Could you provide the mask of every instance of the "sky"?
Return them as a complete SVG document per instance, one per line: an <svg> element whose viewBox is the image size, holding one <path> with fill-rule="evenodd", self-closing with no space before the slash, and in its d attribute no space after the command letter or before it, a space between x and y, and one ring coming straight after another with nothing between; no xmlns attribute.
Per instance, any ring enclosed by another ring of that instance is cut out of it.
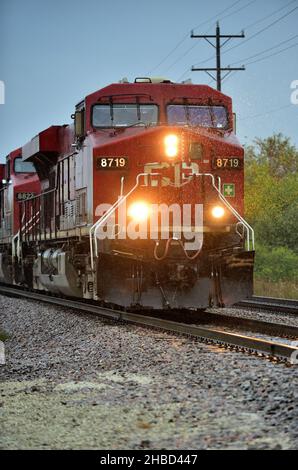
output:
<svg viewBox="0 0 298 470"><path fill-rule="evenodd" d="M222 34L239 34L244 28L246 39L232 39L222 49L222 66L236 66L247 65L246 71L234 72L223 83L223 92L232 97L237 118L237 133L242 144L250 144L255 137L267 137L280 131L291 139L298 147L298 104L291 104L291 83L298 79L298 0L156 0L116 0L112 2L105 0L0 0L0 81L5 83L5 103L0 105L0 161L11 151L24 144L40 131L52 125L69 123L76 103L90 93L125 77L132 81L138 76L165 76L174 81L191 78L194 83L216 85L205 72L190 72L192 66L204 61L200 66L215 67L215 49L203 39L190 39L190 32L193 28L195 34L214 34L216 21L219 20Z"/></svg>

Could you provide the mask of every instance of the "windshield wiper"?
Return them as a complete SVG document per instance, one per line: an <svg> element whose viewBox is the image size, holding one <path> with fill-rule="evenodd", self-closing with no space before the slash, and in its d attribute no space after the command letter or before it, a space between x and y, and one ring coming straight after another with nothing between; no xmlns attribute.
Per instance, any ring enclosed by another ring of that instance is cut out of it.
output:
<svg viewBox="0 0 298 470"><path fill-rule="evenodd" d="M216 124L215 114L213 110L212 102L209 98L208 108L210 115L211 123L213 128L216 128L215 122Z"/></svg>
<svg viewBox="0 0 298 470"><path fill-rule="evenodd" d="M139 120L139 121L135 123L125 127L125 128L129 128L134 127L140 125L145 126L143 127L148 127L148 124L144 123L144 122Z"/></svg>
<svg viewBox="0 0 298 470"><path fill-rule="evenodd" d="M189 105L188 100L187 98L183 98L183 101L185 113L187 125L190 126L190 118Z"/></svg>
<svg viewBox="0 0 298 470"><path fill-rule="evenodd" d="M110 116L111 122L113 125L114 119L114 113L113 102L113 98L111 97L109 98L110 108Z"/></svg>
<svg viewBox="0 0 298 470"><path fill-rule="evenodd" d="M141 121L141 113L140 106L139 97L136 97L137 114L138 121Z"/></svg>
<svg viewBox="0 0 298 470"><path fill-rule="evenodd" d="M148 124L145 123L141 121L139 121L135 123L128 126L116 126L112 127L114 134L115 135L120 132L124 132L126 129L134 127L140 125L140 124L146 128L149 127Z"/></svg>

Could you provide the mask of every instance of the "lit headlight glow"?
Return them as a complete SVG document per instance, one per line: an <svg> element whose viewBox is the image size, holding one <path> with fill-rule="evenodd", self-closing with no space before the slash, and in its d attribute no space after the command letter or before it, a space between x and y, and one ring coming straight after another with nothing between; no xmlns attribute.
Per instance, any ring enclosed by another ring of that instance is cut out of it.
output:
<svg viewBox="0 0 298 470"><path fill-rule="evenodd" d="M177 136L173 134L165 137L164 141L165 145L165 152L167 157L173 158L177 156L178 154L178 145L179 141Z"/></svg>
<svg viewBox="0 0 298 470"><path fill-rule="evenodd" d="M145 202L139 201L134 203L133 203L129 206L128 211L128 216L129 216L137 222L141 222L147 220L149 215L149 206Z"/></svg>
<svg viewBox="0 0 298 470"><path fill-rule="evenodd" d="M213 217L217 219L220 219L224 217L225 213L225 211L223 207L219 206L214 206L211 212Z"/></svg>

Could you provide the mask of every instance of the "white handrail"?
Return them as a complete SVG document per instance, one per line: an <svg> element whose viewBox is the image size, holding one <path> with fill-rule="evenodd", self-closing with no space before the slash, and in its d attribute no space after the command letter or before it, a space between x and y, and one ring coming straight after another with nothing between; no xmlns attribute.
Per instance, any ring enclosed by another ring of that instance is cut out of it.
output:
<svg viewBox="0 0 298 470"><path fill-rule="evenodd" d="M139 173L136 178L136 183L133 187L125 196L121 196L99 220L97 220L91 228L89 233L90 245L91 267L94 273L94 258L93 239L95 246L94 246L96 255L97 257L97 250L98 246L97 241L97 233L99 229L108 219L117 208L119 208L136 189L139 185L139 181L140 177L145 176L156 176L161 174L159 173ZM245 227L247 235L247 248L250 252L250 240L251 238L252 249L255 250L255 241L254 230L240 214L236 210L228 201L223 195L221 191L221 181L219 178L219 186L218 188L215 182L215 178L213 174L205 173L197 173L188 181L190 182L192 178L202 176L207 176L211 178L212 184L218 195L220 199L229 210L244 227Z"/></svg>
<svg viewBox="0 0 298 470"><path fill-rule="evenodd" d="M97 256L97 248L98 248L96 235L99 229L108 219L117 208L124 203L127 199L136 189L139 185L139 181L140 177L145 176L157 176L161 173L139 173L136 178L136 183L133 187L125 196L121 196L99 220L95 222L95 223L90 229L89 235L90 243L91 268L94 273L94 260L93 239L95 246L95 252Z"/></svg>
<svg viewBox="0 0 298 470"><path fill-rule="evenodd" d="M198 173L193 176L208 176L212 179L212 184L214 188L218 194L221 200L228 208L238 220L238 221L242 223L246 229L247 233L247 245L248 251L250 251L250 235L251 233L252 246L253 252L255 248L255 240L254 231L253 229L247 222L226 199L218 188L215 183L215 179L213 174L208 174Z"/></svg>

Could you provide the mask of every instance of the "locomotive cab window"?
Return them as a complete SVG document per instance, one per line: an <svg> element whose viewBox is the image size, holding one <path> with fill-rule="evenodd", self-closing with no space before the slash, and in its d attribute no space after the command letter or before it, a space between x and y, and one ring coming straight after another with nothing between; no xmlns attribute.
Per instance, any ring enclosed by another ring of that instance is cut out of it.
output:
<svg viewBox="0 0 298 470"><path fill-rule="evenodd" d="M203 127L221 129L226 129L228 125L227 109L223 106L213 106L191 105L190 104L184 105L167 105L167 116L169 125L188 125L194 127Z"/></svg>
<svg viewBox="0 0 298 470"><path fill-rule="evenodd" d="M14 164L14 172L17 173L36 173L35 167L34 166L32 162L24 162L21 157L19 157L15 159Z"/></svg>
<svg viewBox="0 0 298 470"><path fill-rule="evenodd" d="M123 127L142 125L150 125L155 126L158 122L158 106L151 104L120 104L104 105L100 104L98 105L94 105L92 111L92 123L93 127L98 128Z"/></svg>

